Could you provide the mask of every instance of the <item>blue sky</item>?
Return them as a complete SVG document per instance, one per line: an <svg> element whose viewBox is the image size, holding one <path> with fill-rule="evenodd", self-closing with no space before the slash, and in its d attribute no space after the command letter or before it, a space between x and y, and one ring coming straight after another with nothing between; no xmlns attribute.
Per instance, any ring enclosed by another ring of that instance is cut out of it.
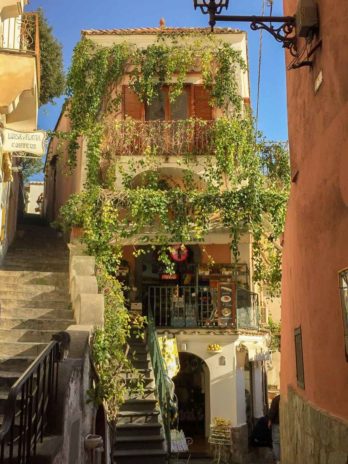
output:
<svg viewBox="0 0 348 464"><path fill-rule="evenodd" d="M192 0L54 0L31 0L28 10L36 10L39 6L43 9L55 35L63 46L65 69L69 67L74 46L80 38L80 30L85 29L94 29L149 27L158 26L160 18L164 17L168 26L193 27L207 27L208 17L198 10L194 10ZM286 95L285 82L285 56L281 44L278 43L265 31L263 37L259 119L258 128L262 130L267 138L273 140L287 140ZM223 26L234 27L248 31L249 56L252 106L256 111L256 103L258 72L258 61L260 37L259 32L250 31L248 24L230 23L219 23ZM263 0L232 0L226 14L261 14ZM58 118L63 99L59 99L55 105L47 105L40 109L39 123L40 129L53 129ZM273 15L282 15L282 0L273 0ZM266 5L266 14L268 9Z"/></svg>

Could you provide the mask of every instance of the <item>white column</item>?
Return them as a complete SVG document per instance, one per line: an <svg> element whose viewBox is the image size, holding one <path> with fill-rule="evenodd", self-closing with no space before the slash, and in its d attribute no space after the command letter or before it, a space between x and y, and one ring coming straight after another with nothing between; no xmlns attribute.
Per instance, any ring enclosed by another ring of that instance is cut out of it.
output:
<svg viewBox="0 0 348 464"><path fill-rule="evenodd" d="M246 405L245 388L245 384L244 367L236 367L236 384L237 406L237 426L245 425L246 421Z"/></svg>
<svg viewBox="0 0 348 464"><path fill-rule="evenodd" d="M264 415L263 406L263 388L262 373L261 362L257 361L252 363L253 369L253 391L254 417L259 418Z"/></svg>

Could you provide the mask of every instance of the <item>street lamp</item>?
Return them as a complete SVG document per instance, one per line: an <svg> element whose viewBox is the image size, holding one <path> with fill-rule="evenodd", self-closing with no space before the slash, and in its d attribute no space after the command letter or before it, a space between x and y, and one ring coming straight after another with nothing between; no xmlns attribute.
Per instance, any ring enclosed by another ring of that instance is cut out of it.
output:
<svg viewBox="0 0 348 464"><path fill-rule="evenodd" d="M296 16L240 16L234 15L232 16L220 14L223 8L228 8L229 0L194 0L194 9L200 8L203 14L209 14L209 24L213 32L215 24L219 21L236 22L249 22L251 30L258 30L263 29L270 33L278 42L282 43L284 48L288 48L291 54L296 57L297 55L296 40L298 36L307 38L312 36L318 29L318 22L317 7L314 0L299 0L299 2ZM274 27L273 23L281 24Z"/></svg>
<svg viewBox="0 0 348 464"><path fill-rule="evenodd" d="M194 6L196 10L199 6L203 13L207 14L209 11L209 7L213 7L216 14L220 14L223 8L228 8L228 6L229 0L217 0L213 1L209 0L194 0Z"/></svg>

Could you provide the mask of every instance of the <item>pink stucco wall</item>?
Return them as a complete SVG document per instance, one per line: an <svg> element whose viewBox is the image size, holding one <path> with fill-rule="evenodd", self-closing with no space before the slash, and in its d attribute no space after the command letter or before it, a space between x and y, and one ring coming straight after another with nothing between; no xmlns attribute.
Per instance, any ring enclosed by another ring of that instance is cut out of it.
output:
<svg viewBox="0 0 348 464"><path fill-rule="evenodd" d="M339 293L338 272L348 266L348 64L348 54L345 46L348 15L348 0L318 0L322 46L313 56L313 67L287 71L287 91L289 118L289 132L292 174L298 173L292 184L284 238L282 309L282 350L281 389L285 397L289 385L293 386L302 396L316 406L342 418L348 419L347 389L348 385L348 364L345 353L343 319ZM294 330L298 325L302 328L305 381L305 389L297 388L295 360ZM295 14L296 0L285 0L285 14ZM321 71L323 80L319 90L315 92L314 83Z"/></svg>
<svg viewBox="0 0 348 464"><path fill-rule="evenodd" d="M59 214L60 207L65 204L71 194L78 193L82 190L83 163L82 148L82 140L80 140L80 147L76 154L76 166L70 172L67 166L68 157L67 150L67 143L56 137L51 140L49 151L49 157L46 164L45 179L45 198L44 209L46 217L50 221L56 220ZM66 114L63 114L60 119L55 130L68 133L70 130L70 122ZM56 163L50 162L56 156Z"/></svg>

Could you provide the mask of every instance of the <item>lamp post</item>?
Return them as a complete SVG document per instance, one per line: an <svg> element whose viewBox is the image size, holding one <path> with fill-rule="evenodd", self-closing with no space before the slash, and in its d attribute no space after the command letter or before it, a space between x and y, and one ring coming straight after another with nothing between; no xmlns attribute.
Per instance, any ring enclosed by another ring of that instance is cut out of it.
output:
<svg viewBox="0 0 348 464"><path fill-rule="evenodd" d="M283 44L283 47L288 49L293 56L297 56L296 40L297 36L308 37L318 28L318 21L316 13L316 7L312 0L300 0L300 4L297 16L259 16L221 15L222 10L228 8L229 0L193 0L195 10L199 7L203 14L209 14L209 24L213 30L216 22L249 22L251 30L258 30L263 29L270 33L277 41ZM296 32L297 20L298 15L302 21L301 26ZM308 20L310 11L310 16L311 24L303 26L303 21ZM303 3L306 3L305 8L303 8Z"/></svg>

